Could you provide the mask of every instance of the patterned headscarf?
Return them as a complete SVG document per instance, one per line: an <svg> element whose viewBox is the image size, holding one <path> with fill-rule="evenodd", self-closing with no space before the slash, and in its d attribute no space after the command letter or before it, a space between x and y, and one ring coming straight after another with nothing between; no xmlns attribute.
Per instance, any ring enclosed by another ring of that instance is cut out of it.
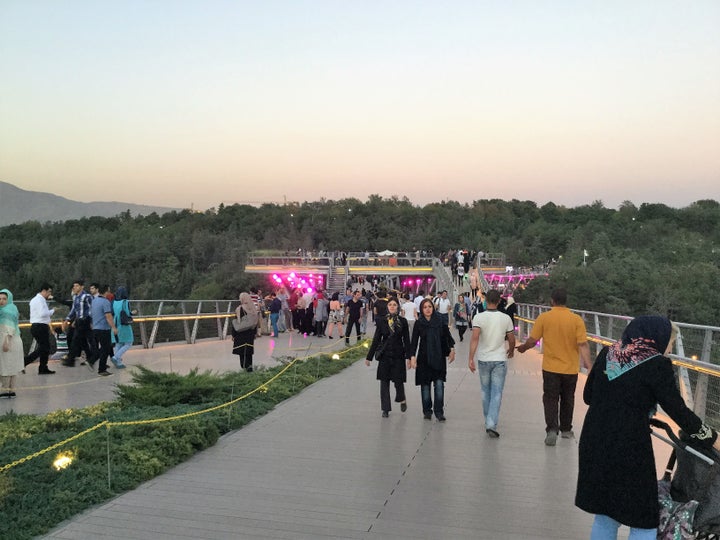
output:
<svg viewBox="0 0 720 540"><path fill-rule="evenodd" d="M13 301L13 294L7 289L1 289L0 293L6 294L8 298L8 303L4 306L0 307L0 325L4 325L15 329L15 332L19 334L20 330L18 325L19 319L19 313Z"/></svg>
<svg viewBox="0 0 720 540"><path fill-rule="evenodd" d="M671 323L668 318L657 316L643 316L633 319L623 332L622 338L611 346L607 354L605 372L609 380L617 378L642 363L655 357L663 355L670 341L672 329Z"/></svg>

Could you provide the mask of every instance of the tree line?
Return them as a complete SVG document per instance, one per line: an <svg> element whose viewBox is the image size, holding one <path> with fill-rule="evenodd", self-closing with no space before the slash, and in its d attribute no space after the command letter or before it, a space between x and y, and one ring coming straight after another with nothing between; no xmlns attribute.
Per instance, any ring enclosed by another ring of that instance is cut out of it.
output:
<svg viewBox="0 0 720 540"><path fill-rule="evenodd" d="M551 288L562 285L567 288L574 308L622 314L662 313L684 322L718 325L720 310L720 203L703 199L679 210L662 204L633 204L625 201L618 209L607 208L600 202L570 208L550 203L539 206L531 201L478 200L471 203L444 201L416 207L407 198L371 196L364 202L354 198L287 204L240 205L222 206L200 213L187 210L133 217L129 211L112 218L95 217L52 223L29 222L0 228L0 286L10 289L18 300L32 297L41 281L50 281L58 292L68 295L72 281L80 277L90 281L130 287L134 299L166 298L191 299L233 297L238 291L255 284L262 277L242 273L248 252L269 248L292 252L300 248L307 250L379 251L386 249L405 251L430 250L436 253L459 248L505 253L509 265L532 266L554 259L558 261L548 278L534 280L526 290L517 293L518 301L548 303Z"/></svg>

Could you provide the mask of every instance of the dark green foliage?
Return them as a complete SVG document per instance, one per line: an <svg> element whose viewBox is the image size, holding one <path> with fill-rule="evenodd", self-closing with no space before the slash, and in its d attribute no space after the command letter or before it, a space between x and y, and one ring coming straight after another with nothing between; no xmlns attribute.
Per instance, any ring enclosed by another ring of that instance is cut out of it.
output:
<svg viewBox="0 0 720 540"><path fill-rule="evenodd" d="M118 401L76 410L59 410L43 417L8 414L0 419L1 466L34 453L103 422L133 422L151 419L172 419L155 423L103 426L55 450L16 466L0 475L0 538L23 540L41 534L85 509L135 487L215 443L222 434L240 427L272 409L275 405L321 378L337 373L365 354L365 348L346 353L341 360L335 361L324 355L296 363L273 382L267 382L285 366L248 373L215 374L196 370L185 376L142 369L135 372L132 384L118 387ZM69 467L59 472L54 470L52 463L61 452L71 452L75 459ZM231 401L257 388L261 390L233 404L208 413L193 414ZM111 474L108 479L108 454Z"/></svg>
<svg viewBox="0 0 720 540"><path fill-rule="evenodd" d="M637 206L626 200L617 210L605 208L601 201L569 209L549 202L540 207L532 201L475 200L469 205L447 200L418 207L405 198L370 195L365 203L355 198L263 206L233 205L198 213L186 211L132 218L128 213L114 218L92 218L42 225L32 222L0 228L0 250L3 254L0 282L14 292L16 300L31 298L38 283L47 280L55 285L57 297L68 296L71 281L77 277L104 283L129 285L132 298L236 298L237 292L264 281L264 277L242 273L248 253L255 250L276 250L293 252L299 248L356 251L394 249L400 250L431 249L435 254L460 247L506 254L507 263L514 266L534 266L555 259L561 261L551 279L554 285L564 284L570 291L572 307L604 312L620 310L629 315L653 311L667 313L684 322L715 324L720 318L720 304L717 300L717 274L720 263L720 204L712 200L700 200L680 210L656 203ZM543 296L538 282L521 297L535 303ZM582 267L583 249L588 251L587 266ZM78 246L93 246L78 253Z"/></svg>

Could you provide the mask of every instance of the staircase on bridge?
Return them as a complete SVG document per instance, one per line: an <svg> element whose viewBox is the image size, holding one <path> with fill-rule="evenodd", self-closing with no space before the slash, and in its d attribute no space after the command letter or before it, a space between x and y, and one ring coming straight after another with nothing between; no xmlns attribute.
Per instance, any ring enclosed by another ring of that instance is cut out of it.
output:
<svg viewBox="0 0 720 540"><path fill-rule="evenodd" d="M333 291L344 292L346 287L347 281L347 274L346 267L335 266L331 266L330 269L329 276L327 284L327 290Z"/></svg>

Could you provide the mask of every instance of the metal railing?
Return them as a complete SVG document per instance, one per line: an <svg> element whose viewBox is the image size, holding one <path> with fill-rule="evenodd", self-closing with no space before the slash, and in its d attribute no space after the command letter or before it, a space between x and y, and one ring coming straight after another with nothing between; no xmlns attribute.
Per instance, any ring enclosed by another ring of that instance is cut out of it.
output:
<svg viewBox="0 0 720 540"><path fill-rule="evenodd" d="M230 321L233 316L238 301L222 300L145 300L129 301L133 315L134 345L141 345L145 348L153 348L157 343L174 342L184 342L193 345L197 340L212 338L223 340L229 335ZM32 339L29 332L28 311L28 302L16 302L21 318L20 326L26 351L30 349ZM56 327L60 325L69 311L65 305L51 306L56 308L52 323Z"/></svg>
<svg viewBox="0 0 720 540"><path fill-rule="evenodd" d="M674 344L672 352L669 356L675 367L679 387L687 405L700 417L704 419L715 429L720 428L720 327L691 324L676 322L680 332ZM588 340L595 344L595 356L602 348L620 339L623 331L633 317L579 310L571 310L582 318L588 332ZM521 339L527 339L530 333L530 327L538 316L543 312L548 311L551 307L529 304L518 304L518 332Z"/></svg>

